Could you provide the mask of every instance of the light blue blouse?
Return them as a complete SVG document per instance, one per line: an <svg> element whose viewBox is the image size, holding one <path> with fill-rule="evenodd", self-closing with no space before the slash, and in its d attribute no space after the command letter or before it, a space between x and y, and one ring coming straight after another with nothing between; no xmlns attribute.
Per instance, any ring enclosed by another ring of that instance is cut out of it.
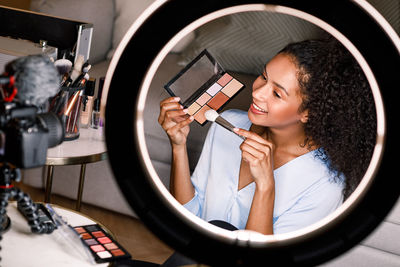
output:
<svg viewBox="0 0 400 267"><path fill-rule="evenodd" d="M238 183L241 158L241 151L239 147L243 140L234 134L213 123L208 132L201 155L191 178L192 183L195 189L195 197L184 205L188 210L206 221L221 220L228 222L240 229L245 229L255 189L255 183L253 182L238 191ZM311 151L293 160L274 170L275 188L275 199L273 217L273 228L275 234L293 231L307 226L325 217L342 204L343 198L342 193L343 183L333 182L333 176L329 171L325 163L315 157L316 151ZM237 110L230 110L220 114L238 128L249 129L251 124L246 112Z"/></svg>

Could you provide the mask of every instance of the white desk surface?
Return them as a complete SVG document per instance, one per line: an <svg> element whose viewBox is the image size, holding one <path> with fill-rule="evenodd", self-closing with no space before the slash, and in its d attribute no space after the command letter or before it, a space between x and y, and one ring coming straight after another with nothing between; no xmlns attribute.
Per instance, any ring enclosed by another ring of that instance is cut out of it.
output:
<svg viewBox="0 0 400 267"><path fill-rule="evenodd" d="M65 141L59 145L55 147L48 149L47 154L46 165L68 165L83 164L95 162L106 159L107 157L105 140L104 135L104 128L93 129L91 128L81 128L79 138L74 140L69 141Z"/></svg>
<svg viewBox="0 0 400 267"><path fill-rule="evenodd" d="M99 264L92 264L87 257L66 241L57 230L50 234L33 234L26 220L17 209L16 201L11 201L7 208L7 214L11 219L11 228L3 234L3 238L0 242L2 248L0 252L1 258L0 265L5 267L10 266L15 266L22 267L26 266L33 267L45 267L50 266L65 267L109 266L109 263ZM72 226L95 224L96 222L85 216L71 210L63 209L57 206L53 206L56 211Z"/></svg>
<svg viewBox="0 0 400 267"><path fill-rule="evenodd" d="M80 157L90 155L98 154L106 152L106 147L104 139L104 128L101 127L97 129L89 128L80 128L80 135L78 139L69 141L65 141L59 145L55 147L48 149L47 154L47 158L59 158Z"/></svg>

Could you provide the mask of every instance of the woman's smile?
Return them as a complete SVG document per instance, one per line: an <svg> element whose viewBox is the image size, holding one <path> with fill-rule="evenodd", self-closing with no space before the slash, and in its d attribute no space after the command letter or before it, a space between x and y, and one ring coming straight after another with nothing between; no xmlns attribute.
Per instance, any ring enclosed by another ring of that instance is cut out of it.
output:
<svg viewBox="0 0 400 267"><path fill-rule="evenodd" d="M267 111L263 109L258 106L253 102L250 107L250 111L256 114L258 114L262 115L267 114Z"/></svg>

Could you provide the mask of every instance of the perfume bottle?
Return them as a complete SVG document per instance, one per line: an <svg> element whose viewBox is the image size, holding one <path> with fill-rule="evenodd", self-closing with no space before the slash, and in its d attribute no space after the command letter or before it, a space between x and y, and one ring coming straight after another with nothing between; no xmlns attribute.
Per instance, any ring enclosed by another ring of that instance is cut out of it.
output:
<svg viewBox="0 0 400 267"><path fill-rule="evenodd" d="M94 102L91 119L91 128L98 129L100 124L100 100L97 98Z"/></svg>
<svg viewBox="0 0 400 267"><path fill-rule="evenodd" d="M96 80L95 78L91 78L87 81L82 101L82 108L80 118L80 124L82 128L88 128L90 124L91 120L93 105L94 95Z"/></svg>

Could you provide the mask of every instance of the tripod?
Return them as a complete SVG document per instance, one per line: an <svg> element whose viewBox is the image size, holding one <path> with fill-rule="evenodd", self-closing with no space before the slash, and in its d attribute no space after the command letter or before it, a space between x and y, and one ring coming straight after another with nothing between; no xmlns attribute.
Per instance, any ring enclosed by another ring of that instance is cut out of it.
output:
<svg viewBox="0 0 400 267"><path fill-rule="evenodd" d="M4 163L0 168L0 241L2 238L2 234L10 228L11 222L9 218L6 213L6 209L8 205L8 201L12 199L16 200L18 208L27 220L32 232L39 234L47 233L49 234L53 232L55 228L53 224L40 221L38 211L37 205L33 202L29 195L25 193L21 190L13 185L11 181L15 181L19 182L21 178L20 169L12 167L9 163Z"/></svg>

